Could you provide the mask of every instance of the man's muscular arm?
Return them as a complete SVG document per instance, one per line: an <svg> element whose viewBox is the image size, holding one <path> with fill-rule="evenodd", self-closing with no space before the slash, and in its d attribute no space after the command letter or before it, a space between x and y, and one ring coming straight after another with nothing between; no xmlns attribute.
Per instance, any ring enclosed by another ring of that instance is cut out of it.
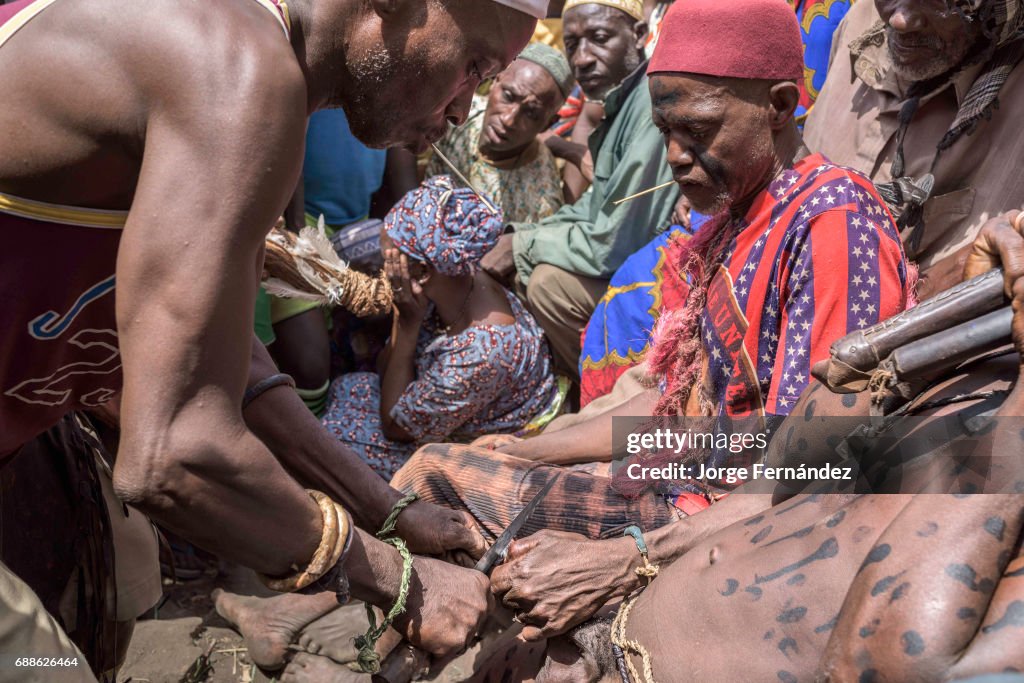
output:
<svg viewBox="0 0 1024 683"><path fill-rule="evenodd" d="M285 473L265 445L244 426L240 406L247 379L255 293L262 262L263 238L286 204L300 171L305 115L305 89L297 65L282 58L287 45L282 42L239 50L230 77L195 61L218 58L214 54L183 56L176 68L139 76L147 100L145 149L138 185L120 246L117 268L117 316L124 371L121 441L114 485L120 495L176 532L217 553L265 573L279 575L307 564L320 539L319 510L300 486Z"/></svg>

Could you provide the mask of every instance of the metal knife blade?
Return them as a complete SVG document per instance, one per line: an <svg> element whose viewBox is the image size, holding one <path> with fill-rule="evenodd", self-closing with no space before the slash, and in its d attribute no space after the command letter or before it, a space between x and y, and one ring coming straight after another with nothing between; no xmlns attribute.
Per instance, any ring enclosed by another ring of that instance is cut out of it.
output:
<svg viewBox="0 0 1024 683"><path fill-rule="evenodd" d="M474 567L478 571L488 575L505 553L515 536L530 518L552 487L558 477L553 475L499 536L495 542L485 553Z"/></svg>

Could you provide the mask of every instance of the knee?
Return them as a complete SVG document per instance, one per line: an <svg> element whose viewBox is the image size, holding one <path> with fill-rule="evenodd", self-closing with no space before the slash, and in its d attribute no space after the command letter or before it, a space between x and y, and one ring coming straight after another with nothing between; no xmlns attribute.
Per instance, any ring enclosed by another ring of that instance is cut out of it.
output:
<svg viewBox="0 0 1024 683"><path fill-rule="evenodd" d="M422 497L431 489L438 476L443 476L445 459L445 444L429 444L418 449L406 463L395 474L391 481L391 486L404 493L415 493Z"/></svg>
<svg viewBox="0 0 1024 683"><path fill-rule="evenodd" d="M531 275L526 288L526 299L535 316L547 320L558 320L560 316L560 309L567 298L564 294L562 279L571 275L560 268L547 264L540 264L534 270Z"/></svg>
<svg viewBox="0 0 1024 683"><path fill-rule="evenodd" d="M274 324L276 342L270 347L271 353L281 370L291 375L300 389L319 390L328 383L330 371L330 345L326 322L320 309L313 309Z"/></svg>

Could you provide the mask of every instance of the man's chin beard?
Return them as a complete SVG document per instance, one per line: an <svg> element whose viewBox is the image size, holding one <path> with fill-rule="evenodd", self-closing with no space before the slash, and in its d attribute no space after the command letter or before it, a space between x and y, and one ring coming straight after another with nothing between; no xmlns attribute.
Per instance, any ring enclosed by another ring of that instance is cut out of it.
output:
<svg viewBox="0 0 1024 683"><path fill-rule="evenodd" d="M949 71L952 67L946 64L944 60L936 59L923 64L910 66L901 65L893 58L893 65L897 74L903 81L912 83L923 82L939 76Z"/></svg>
<svg viewBox="0 0 1024 683"><path fill-rule="evenodd" d="M728 212L734 203L732 195L727 191L723 190L717 194L711 202L705 206L698 206L690 199L692 210L706 216L713 216Z"/></svg>
<svg viewBox="0 0 1024 683"><path fill-rule="evenodd" d="M954 69L963 62L966 57L966 50L961 54L951 51L948 45L936 50L936 57L924 62L916 62L912 64L902 64L898 55L893 52L890 41L887 46L891 62L898 76L903 80L909 82L923 82L940 76Z"/></svg>

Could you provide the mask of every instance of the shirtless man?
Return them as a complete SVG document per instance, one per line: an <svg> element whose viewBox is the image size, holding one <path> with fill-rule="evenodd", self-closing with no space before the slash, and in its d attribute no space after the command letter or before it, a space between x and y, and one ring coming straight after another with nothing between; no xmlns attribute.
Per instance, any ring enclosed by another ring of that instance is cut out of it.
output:
<svg viewBox="0 0 1024 683"><path fill-rule="evenodd" d="M114 476L118 494L177 534L270 577L297 578L318 549L331 553L326 515L302 485L337 499L361 526L376 530L400 495L323 431L251 336L253 311L266 233L284 209L300 173L306 115L322 107L342 106L357 137L374 147L403 146L418 152L465 118L473 92L483 79L500 71L522 49L546 7L544 0L232 0L194 5L167 0L20 0L0 7L0 82L4 82L4 105L0 110L0 293L0 463L71 410L98 405L123 390L120 454ZM426 649L441 654L464 647L486 608L486 581L478 575L418 558L408 616L398 625ZM394 549L356 531L344 561L355 596L387 606L396 597L402 562ZM400 514L398 531L415 551L434 553L457 547L479 553L482 543L459 515L420 503ZM49 641L33 650L31 619L0 621L0 650L28 656L74 652L53 623ZM0 614L11 604L40 609L26 588L0 565ZM308 596L312 600L335 600L331 591Z"/></svg>

